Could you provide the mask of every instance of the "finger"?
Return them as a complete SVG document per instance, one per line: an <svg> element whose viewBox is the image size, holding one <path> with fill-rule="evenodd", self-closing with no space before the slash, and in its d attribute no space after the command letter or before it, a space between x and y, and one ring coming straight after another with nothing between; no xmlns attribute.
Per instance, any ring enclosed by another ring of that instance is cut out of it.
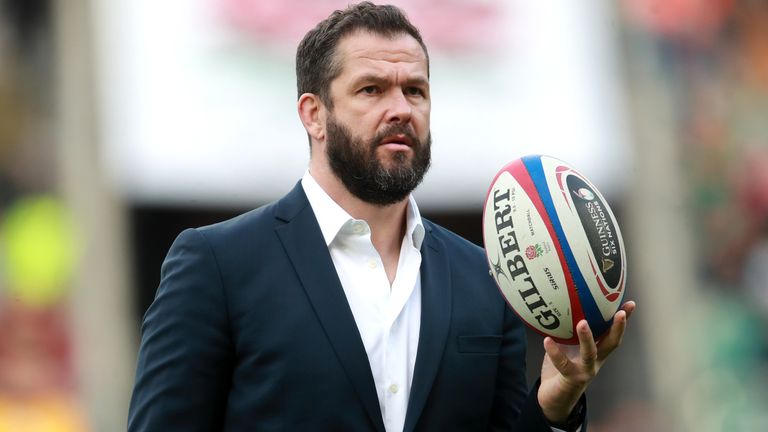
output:
<svg viewBox="0 0 768 432"><path fill-rule="evenodd" d="M544 349L552 364L563 376L567 376L570 374L573 364L557 343L550 337L546 337L544 340Z"/></svg>
<svg viewBox="0 0 768 432"><path fill-rule="evenodd" d="M627 315L627 319L629 319L635 310L636 308L636 302L634 301L627 301L621 306L621 310L625 311Z"/></svg>
<svg viewBox="0 0 768 432"><path fill-rule="evenodd" d="M626 329L628 314L625 310L621 309L614 316L613 322L607 335L601 340L598 351L598 357L601 361L604 359L619 346L623 338Z"/></svg>
<svg viewBox="0 0 768 432"><path fill-rule="evenodd" d="M595 341L589 326L586 320L581 320L577 325L576 329L579 340L580 353L583 364L591 371L595 368L597 359L598 351Z"/></svg>
<svg viewBox="0 0 768 432"><path fill-rule="evenodd" d="M625 330L627 321L636 309L636 303L633 301L626 301L621 307L614 316L614 319L611 327L606 335L600 339L599 345L609 345L611 340L616 338L617 333L618 335L618 340L616 345L620 344L622 338ZM624 311L624 318L618 313ZM619 324L619 328L616 328L616 324Z"/></svg>

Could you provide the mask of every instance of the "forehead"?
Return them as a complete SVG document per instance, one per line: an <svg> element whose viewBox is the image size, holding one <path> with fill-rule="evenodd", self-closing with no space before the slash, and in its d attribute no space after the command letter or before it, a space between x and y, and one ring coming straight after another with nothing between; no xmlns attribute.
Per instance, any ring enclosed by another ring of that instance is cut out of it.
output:
<svg viewBox="0 0 768 432"><path fill-rule="evenodd" d="M377 68L397 66L406 68L412 72L427 75L427 59L423 49L417 40L408 34L398 34L392 37L383 36L365 31L357 31L342 38L337 48L337 53L341 66L341 74L344 75L371 68Z"/></svg>

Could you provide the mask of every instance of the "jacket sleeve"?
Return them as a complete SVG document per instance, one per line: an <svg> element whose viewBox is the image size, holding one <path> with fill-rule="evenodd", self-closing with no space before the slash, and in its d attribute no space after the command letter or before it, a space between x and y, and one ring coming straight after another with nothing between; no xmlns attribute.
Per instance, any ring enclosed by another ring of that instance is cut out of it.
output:
<svg viewBox="0 0 768 432"><path fill-rule="evenodd" d="M154 301L144 317L141 342L137 365L136 378L128 415L128 428L129 432L148 431L205 431L221 429L231 377L234 352L229 330L226 300L219 270L213 251L203 232L189 229L180 234L169 251L161 270L161 281Z"/></svg>

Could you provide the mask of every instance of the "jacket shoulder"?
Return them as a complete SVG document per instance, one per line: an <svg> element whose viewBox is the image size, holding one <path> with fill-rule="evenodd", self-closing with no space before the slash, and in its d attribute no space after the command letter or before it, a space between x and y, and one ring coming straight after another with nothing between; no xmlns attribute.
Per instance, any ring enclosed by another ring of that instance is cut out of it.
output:
<svg viewBox="0 0 768 432"><path fill-rule="evenodd" d="M446 228L427 219L423 219L426 230L437 239L443 242L447 249L452 253L460 253L467 254L471 256L482 257L484 256L484 249L472 242Z"/></svg>
<svg viewBox="0 0 768 432"><path fill-rule="evenodd" d="M238 215L226 220L212 224L194 228L209 239L228 238L237 238L248 232L269 229L275 225L274 208L277 202L273 202Z"/></svg>

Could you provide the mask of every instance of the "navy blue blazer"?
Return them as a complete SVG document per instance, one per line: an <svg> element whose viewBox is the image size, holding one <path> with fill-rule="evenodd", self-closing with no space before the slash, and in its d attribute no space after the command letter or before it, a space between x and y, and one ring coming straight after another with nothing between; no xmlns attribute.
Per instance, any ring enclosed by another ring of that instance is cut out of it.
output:
<svg viewBox="0 0 768 432"><path fill-rule="evenodd" d="M161 269L161 281L154 301L144 317L141 345L128 421L128 431L385 431L366 352L316 219L300 184L279 201L222 223L181 233L173 244ZM483 250L445 229L425 220L425 238L421 249L422 315L418 349L404 430L409 431L471 431L494 430L551 432L538 404L535 390L528 392L525 370L525 329L517 317L510 311L489 274Z"/></svg>

